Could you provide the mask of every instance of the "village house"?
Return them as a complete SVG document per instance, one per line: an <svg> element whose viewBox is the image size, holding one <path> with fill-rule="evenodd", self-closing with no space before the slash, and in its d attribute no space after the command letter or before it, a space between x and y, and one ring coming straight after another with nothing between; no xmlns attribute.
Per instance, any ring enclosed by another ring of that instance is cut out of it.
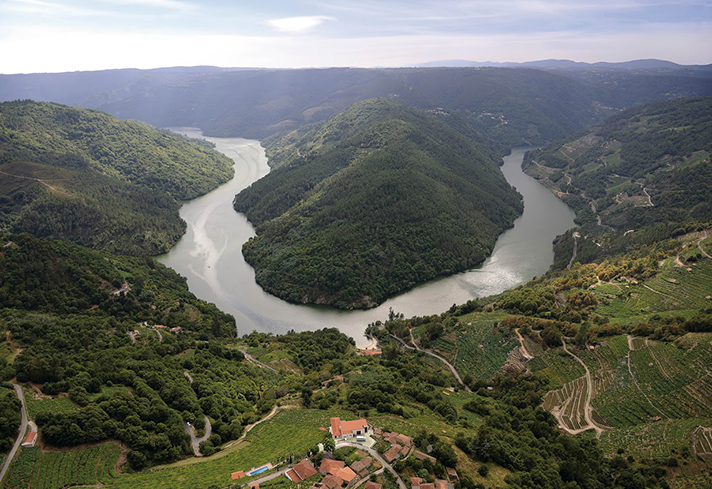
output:
<svg viewBox="0 0 712 489"><path fill-rule="evenodd" d="M323 478L321 483L323 489L338 489L342 487L344 480L339 477L335 475L330 474Z"/></svg>
<svg viewBox="0 0 712 489"><path fill-rule="evenodd" d="M330 432L335 439L344 439L351 436L363 436L369 432L369 427L367 422L365 419L361 419L349 421L343 421L336 417L330 419L330 425L331 423Z"/></svg>
<svg viewBox="0 0 712 489"><path fill-rule="evenodd" d="M290 469L285 472L285 476L292 482L298 483L313 476L317 474L317 470L313 466L306 458L298 463L293 465Z"/></svg>
<svg viewBox="0 0 712 489"><path fill-rule="evenodd" d="M388 463L390 463L400 457L400 453L403 447L402 447L397 444L393 445L384 453L384 457Z"/></svg>
<svg viewBox="0 0 712 489"><path fill-rule="evenodd" d="M351 469L361 478L368 476L369 472L368 468L369 468L373 460L370 456L366 456L361 460L355 462L351 465Z"/></svg>
<svg viewBox="0 0 712 489"><path fill-rule="evenodd" d="M365 484L364 489L381 489L383 485L370 481Z"/></svg>

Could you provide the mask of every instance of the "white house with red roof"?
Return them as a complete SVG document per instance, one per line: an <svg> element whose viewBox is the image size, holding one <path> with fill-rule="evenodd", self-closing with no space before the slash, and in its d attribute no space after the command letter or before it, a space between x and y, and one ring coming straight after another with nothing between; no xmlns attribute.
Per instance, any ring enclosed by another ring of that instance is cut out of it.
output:
<svg viewBox="0 0 712 489"><path fill-rule="evenodd" d="M335 439L343 439L354 436L362 436L370 432L368 423L365 419L361 419L348 421L343 421L336 417L334 418L330 418L330 432Z"/></svg>

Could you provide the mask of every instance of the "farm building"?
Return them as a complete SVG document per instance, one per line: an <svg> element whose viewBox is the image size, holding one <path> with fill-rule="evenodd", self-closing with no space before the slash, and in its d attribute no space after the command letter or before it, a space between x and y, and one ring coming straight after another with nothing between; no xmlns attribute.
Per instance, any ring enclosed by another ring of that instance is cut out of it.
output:
<svg viewBox="0 0 712 489"><path fill-rule="evenodd" d="M34 447L37 440L38 431L30 431L26 436L23 441L21 445L23 447Z"/></svg>
<svg viewBox="0 0 712 489"><path fill-rule="evenodd" d="M369 428L368 423L365 419L361 419L349 421L343 421L337 417L329 419L331 425L330 432L335 439L344 439L350 436L362 436L369 432Z"/></svg>

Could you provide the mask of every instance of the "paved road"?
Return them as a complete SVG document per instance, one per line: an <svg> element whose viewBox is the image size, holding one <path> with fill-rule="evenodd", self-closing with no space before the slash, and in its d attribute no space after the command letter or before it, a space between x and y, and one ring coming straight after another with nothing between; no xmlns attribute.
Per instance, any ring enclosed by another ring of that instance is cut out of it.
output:
<svg viewBox="0 0 712 489"><path fill-rule="evenodd" d="M360 444L349 442L342 440L336 441L336 448L339 448L347 446L357 448L364 451L368 452L372 457L379 461L382 465L384 467L392 473L396 479L400 489L408 489L408 488L399 475L387 461L375 450L371 448L368 448Z"/></svg>
<svg viewBox="0 0 712 489"><path fill-rule="evenodd" d="M188 379L189 383L191 383L191 385L194 381L192 377L188 371L187 370L183 372L184 376Z"/></svg>
<svg viewBox="0 0 712 489"><path fill-rule="evenodd" d="M470 388L463 382L459 374L453 365L446 359L430 350L425 349L421 349L414 340L411 330L411 339L415 347L408 345L401 339L394 335L391 335L394 339L401 343L405 348L410 349L415 349L423 352L439 360L445 364L451 371L455 377L457 381L462 385L467 392L472 392Z"/></svg>
<svg viewBox="0 0 712 489"><path fill-rule="evenodd" d="M195 456L202 456L199 446L201 442L206 441L210 437L211 433L211 425L209 420L206 415L204 418L205 422L205 433L203 437L199 438L196 437L194 428L190 424L186 422L184 425L186 431L191 438L191 443Z"/></svg>
<svg viewBox="0 0 712 489"><path fill-rule="evenodd" d="M22 404L21 415L21 424L17 439L11 451L6 457L2 468L0 471L0 483L1 483L5 475L10 464L21 445L28 426L28 419L25 402L22 390L20 386L16 384L13 384L15 390ZM36 430L36 425L32 424Z"/></svg>

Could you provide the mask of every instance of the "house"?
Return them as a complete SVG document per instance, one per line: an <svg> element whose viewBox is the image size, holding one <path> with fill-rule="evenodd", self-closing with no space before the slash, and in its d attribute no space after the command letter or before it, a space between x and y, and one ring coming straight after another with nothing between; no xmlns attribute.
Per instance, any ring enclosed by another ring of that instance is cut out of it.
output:
<svg viewBox="0 0 712 489"><path fill-rule="evenodd" d="M344 481L339 477L335 475L329 474L321 481L322 485L322 488L329 489L336 489L341 488Z"/></svg>
<svg viewBox="0 0 712 489"><path fill-rule="evenodd" d="M365 419L361 419L349 421L343 421L336 417L330 419L331 428L330 430L333 437L337 439L344 439L350 436L362 436L369 432L368 424Z"/></svg>
<svg viewBox="0 0 712 489"><path fill-rule="evenodd" d="M23 447L34 447L37 440L38 431L31 431L29 432L28 432L21 445Z"/></svg>
<svg viewBox="0 0 712 489"><path fill-rule="evenodd" d="M348 483L351 483L357 476L355 472L350 468L348 467L344 467L335 475L340 478L344 481Z"/></svg>
<svg viewBox="0 0 712 489"><path fill-rule="evenodd" d="M298 463L293 465L291 469L290 469L285 472L285 476L292 482L300 482L313 476L317 474L317 470L313 466L306 458Z"/></svg>
<svg viewBox="0 0 712 489"><path fill-rule="evenodd" d="M410 478L411 486L414 487L419 487L422 482L422 478L418 477L412 477Z"/></svg>
<svg viewBox="0 0 712 489"><path fill-rule="evenodd" d="M351 465L351 469L361 478L368 476L369 472L368 469L372 463L373 459L368 455L361 460L355 462Z"/></svg>
<svg viewBox="0 0 712 489"><path fill-rule="evenodd" d="M236 471L235 473L234 471L231 475L232 480L234 480L242 478L245 476L244 471Z"/></svg>
<svg viewBox="0 0 712 489"><path fill-rule="evenodd" d="M336 476L340 470L345 466L345 463L342 461L324 458L319 468L319 472L323 475L331 474Z"/></svg>
<svg viewBox="0 0 712 489"><path fill-rule="evenodd" d="M364 487L364 489L381 489L382 487L382 485L374 482L368 481Z"/></svg>
<svg viewBox="0 0 712 489"><path fill-rule="evenodd" d="M455 468L450 467L446 467L446 470L447 474L451 481L456 481L460 478L459 477Z"/></svg>
<svg viewBox="0 0 712 489"><path fill-rule="evenodd" d="M392 445L384 454L384 457L388 463L390 463L394 460L398 458L399 458L402 447L400 445L394 444L396 445Z"/></svg>
<svg viewBox="0 0 712 489"><path fill-rule="evenodd" d="M406 445L410 446L412 443L412 438L402 434L397 434L396 437L396 443L397 443L404 446Z"/></svg>

